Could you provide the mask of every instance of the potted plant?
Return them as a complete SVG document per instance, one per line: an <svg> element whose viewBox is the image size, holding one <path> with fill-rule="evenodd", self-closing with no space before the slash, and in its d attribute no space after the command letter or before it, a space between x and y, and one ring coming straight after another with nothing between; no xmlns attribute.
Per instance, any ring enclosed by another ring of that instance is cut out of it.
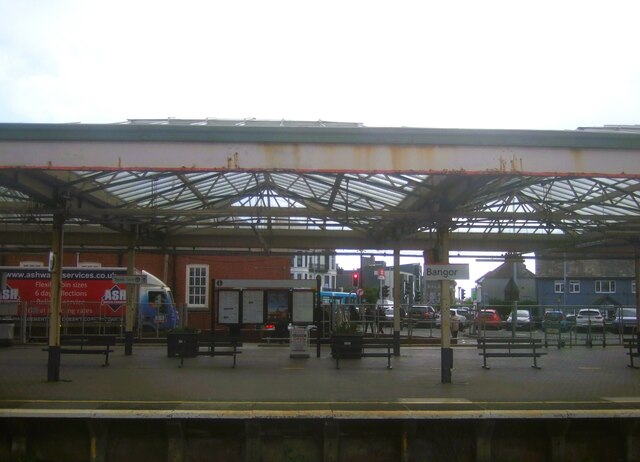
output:
<svg viewBox="0 0 640 462"><path fill-rule="evenodd" d="M201 331L197 329L188 327L180 327L167 331L167 353L168 357L176 357L181 355L181 350L184 349L183 351L184 357L195 357L198 353L198 338Z"/></svg>
<svg viewBox="0 0 640 462"><path fill-rule="evenodd" d="M338 344L341 352L340 358L353 358L360 359L362 356L362 347L364 335L363 335L360 324L345 321L337 325L332 335L331 347L332 357L335 357L335 351Z"/></svg>

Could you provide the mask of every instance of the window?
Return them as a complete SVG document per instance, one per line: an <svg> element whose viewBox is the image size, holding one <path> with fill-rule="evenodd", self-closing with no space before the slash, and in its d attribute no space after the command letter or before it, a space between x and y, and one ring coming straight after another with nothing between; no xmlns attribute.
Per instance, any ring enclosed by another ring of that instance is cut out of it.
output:
<svg viewBox="0 0 640 462"><path fill-rule="evenodd" d="M569 289L570 293L580 293L580 281L574 280L569 282Z"/></svg>
<svg viewBox="0 0 640 462"><path fill-rule="evenodd" d="M188 265L187 267L186 302L189 307L208 307L208 265Z"/></svg>
<svg viewBox="0 0 640 462"><path fill-rule="evenodd" d="M558 280L554 282L554 292L557 293L564 293L564 281L560 280Z"/></svg>
<svg viewBox="0 0 640 462"><path fill-rule="evenodd" d="M297 267L302 267L303 265L303 260L302 255L297 255L296 258L296 262L294 266Z"/></svg>
<svg viewBox="0 0 640 462"><path fill-rule="evenodd" d="M615 293L616 291L616 285L615 280L596 280L595 283L595 292L598 293Z"/></svg>

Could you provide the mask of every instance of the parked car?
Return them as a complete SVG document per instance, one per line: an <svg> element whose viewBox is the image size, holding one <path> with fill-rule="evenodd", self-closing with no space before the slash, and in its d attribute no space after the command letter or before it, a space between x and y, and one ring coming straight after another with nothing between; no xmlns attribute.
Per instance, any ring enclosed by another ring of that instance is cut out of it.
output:
<svg viewBox="0 0 640 462"><path fill-rule="evenodd" d="M458 330L463 331L466 325L467 319L463 316L457 313L457 309L452 308L450 311L451 321L453 322L454 320L458 322ZM436 314L435 322L436 328L441 328L441 313Z"/></svg>
<svg viewBox="0 0 640 462"><path fill-rule="evenodd" d="M388 323L393 323L394 319L394 307L387 307L385 310L385 321L390 322ZM405 322L406 320L406 314L405 310L401 308L400 310L401 324Z"/></svg>
<svg viewBox="0 0 640 462"><path fill-rule="evenodd" d="M460 315L464 316L468 321L472 321L474 315L473 311L469 309L470 308L466 306L456 305L457 306L453 306L450 308L456 310L457 314Z"/></svg>
<svg viewBox="0 0 640 462"><path fill-rule="evenodd" d="M522 329L531 330L531 316L529 310L516 310L516 317L515 326L516 330L518 329ZM507 319L505 326L506 330L512 330L513 326L513 318L512 320L513 313L511 313Z"/></svg>
<svg viewBox="0 0 640 462"><path fill-rule="evenodd" d="M542 329L545 333L547 328L551 328L560 329L561 332L568 332L570 324L563 312L558 310L551 310L544 313L542 323Z"/></svg>
<svg viewBox="0 0 640 462"><path fill-rule="evenodd" d="M622 334L626 333L630 333L634 332L637 328L637 313L636 308L618 308L615 312L613 320L611 324L611 329L613 332Z"/></svg>
<svg viewBox="0 0 640 462"><path fill-rule="evenodd" d="M501 319L498 313L495 309L481 309L478 313L474 321L475 326L479 329L501 329Z"/></svg>
<svg viewBox="0 0 640 462"><path fill-rule="evenodd" d="M464 308L458 308L454 307L450 309L452 316L456 316L460 318L459 320L460 326L459 331L463 331L466 326L468 321L466 315L468 309Z"/></svg>
<svg viewBox="0 0 640 462"><path fill-rule="evenodd" d="M414 326L428 326L435 322L436 316L436 312L434 308L430 306L426 305L413 305L409 310L407 321L411 323Z"/></svg>
<svg viewBox="0 0 640 462"><path fill-rule="evenodd" d="M592 330L602 330L604 327L604 318L598 309L588 308L590 309L580 309L576 316L576 330L586 330L590 328Z"/></svg>

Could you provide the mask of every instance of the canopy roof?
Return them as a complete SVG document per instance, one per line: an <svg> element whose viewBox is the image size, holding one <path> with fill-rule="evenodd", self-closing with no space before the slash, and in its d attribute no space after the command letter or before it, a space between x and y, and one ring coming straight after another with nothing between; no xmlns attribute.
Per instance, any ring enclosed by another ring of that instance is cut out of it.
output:
<svg viewBox="0 0 640 462"><path fill-rule="evenodd" d="M168 252L194 251L287 253L311 249L383 249L422 250L434 247L437 232L448 229L452 251L501 251L587 257L631 258L635 254L640 234L640 131L633 127L611 127L562 132L387 128L368 128L356 123L231 120L135 120L109 125L0 124L0 242L4 251L48 248L54 214L65 218L65 245L69 248L98 249L136 246Z"/></svg>

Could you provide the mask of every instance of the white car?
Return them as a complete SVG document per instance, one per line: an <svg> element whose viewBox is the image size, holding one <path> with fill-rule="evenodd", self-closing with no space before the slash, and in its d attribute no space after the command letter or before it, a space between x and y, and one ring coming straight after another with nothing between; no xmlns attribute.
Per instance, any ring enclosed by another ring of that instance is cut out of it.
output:
<svg viewBox="0 0 640 462"><path fill-rule="evenodd" d="M576 316L576 330L586 330L589 328L592 330L599 330L604 328L604 318L600 311L596 309L581 309Z"/></svg>
<svg viewBox="0 0 640 462"><path fill-rule="evenodd" d="M467 320L465 316L458 314L457 309L450 309L451 321L457 320L459 327L459 331L463 331L465 327ZM436 328L441 328L441 313L437 313L435 322Z"/></svg>

